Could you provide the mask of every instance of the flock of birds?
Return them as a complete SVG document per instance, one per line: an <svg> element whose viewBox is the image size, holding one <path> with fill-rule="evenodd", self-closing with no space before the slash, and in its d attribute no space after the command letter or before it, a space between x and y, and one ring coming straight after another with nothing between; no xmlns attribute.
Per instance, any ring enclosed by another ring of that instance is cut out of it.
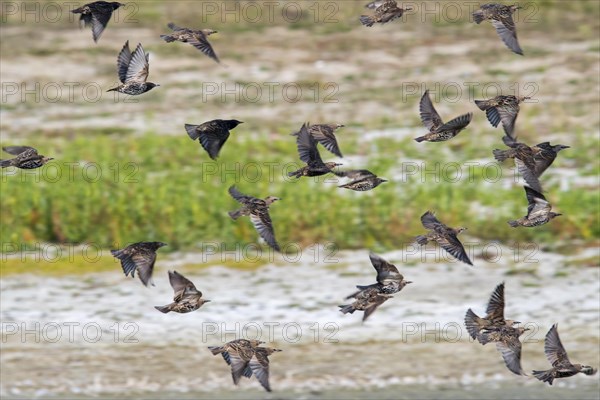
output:
<svg viewBox="0 0 600 400"><path fill-rule="evenodd" d="M528 215L508 223L513 227L533 227L541 225L560 215L551 211L551 206L542 193L539 178L555 159L559 151L569 147L546 142L531 146L517 141L515 122L520 109L519 104L529 98L501 95L491 99L474 101L495 128L501 123L505 133L503 141L509 149L492 151L495 159L501 162L511 157L528 186L524 186L528 203ZM339 162L323 162L318 147L318 143L337 157L343 157L335 133L341 124L305 124L294 135L300 160L307 165L287 175L297 178L319 176L331 173L351 180L340 187L357 191L371 190L387 181L368 170L338 170ZM509 370L518 375L524 375L521 365L521 343L518 338L528 329L518 326L520 322L504 319L504 282L496 287L483 318L479 317L470 309L466 313L465 324L470 336L483 344L495 342ZM381 305L409 284L395 266L374 253L370 253L370 260L377 273L377 283L357 287L358 291L346 297L354 302L339 306L343 314L363 311L363 322ZM213 355L220 354L231 368L234 384L243 377L255 376L266 390L270 392L268 355L282 350L260 346L262 341L238 339L217 347L208 347ZM149 70L149 56L140 43L131 53L128 40L117 57L118 73L121 84L109 90L131 95L140 95L160 85L147 81ZM230 186L229 193L242 207L228 213L232 220L248 215L261 238L274 250L279 251L268 207L280 198L272 196L262 199L241 193L235 186ZM468 126L474 114L469 112L444 123L435 109L427 89L422 96L419 107L421 121L429 133L414 139L418 142L440 142L452 139ZM125 275L137 276L145 286L153 285L152 276L158 249L167 244L160 242L138 242L110 253L120 261ZM580 372L589 375L596 373L594 368L570 362L554 325L546 335L544 351L553 368L545 371L532 371L536 378L551 385L555 378L569 377ZM420 218L427 233L416 237L416 243L423 245L433 241L459 261L473 265L457 235L467 228L452 228L445 225L432 212L428 211ZM197 140L212 160L216 159L231 133L243 121L215 119L198 125L185 124L185 130L192 140ZM505 44L514 52L522 56L512 15L519 7L515 5L485 4L472 15L477 24L489 19ZM169 280L174 292L173 303L154 307L161 312L189 313L198 309L207 301L192 282L176 271L168 271ZM86 27L91 27L94 41L98 40L115 10L124 5L117 2L96 1L73 10ZM217 31L211 29L193 30L168 23L172 33L159 36L167 42L179 41L190 44L215 61L220 62L207 37ZM35 148L26 146L9 146L2 149L16 158L0 161L1 168L14 167L25 169L39 168L52 159L39 154ZM372 16L360 15L360 22L367 27L399 19L407 9L399 8L395 0L376 0L365 7L375 10Z"/></svg>

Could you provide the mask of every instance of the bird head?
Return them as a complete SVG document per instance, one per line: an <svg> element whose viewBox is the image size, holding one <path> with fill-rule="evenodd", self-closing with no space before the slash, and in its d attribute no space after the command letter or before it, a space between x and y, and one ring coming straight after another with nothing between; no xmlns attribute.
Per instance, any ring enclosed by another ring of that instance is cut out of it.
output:
<svg viewBox="0 0 600 400"><path fill-rule="evenodd" d="M458 234L462 233L462 232L467 230L468 229L464 227L460 227L456 229L456 233Z"/></svg>
<svg viewBox="0 0 600 400"><path fill-rule="evenodd" d="M597 373L597 369L594 368L590 366L582 365L580 371L585 374L588 375L593 375Z"/></svg>
<svg viewBox="0 0 600 400"><path fill-rule="evenodd" d="M512 4L514 5L509 6L511 11L513 12L517 10L523 8L517 4Z"/></svg>
<svg viewBox="0 0 600 400"><path fill-rule="evenodd" d="M560 145L560 144L552 147L555 152L557 153L562 150L570 148L570 146L564 145Z"/></svg>
<svg viewBox="0 0 600 400"><path fill-rule="evenodd" d="M151 242L151 246L155 249L157 249L164 246L167 246L167 244L162 242Z"/></svg>
<svg viewBox="0 0 600 400"><path fill-rule="evenodd" d="M523 101L531 99L531 97L527 96L521 96L523 97L519 97L518 100L519 103L523 102Z"/></svg>
<svg viewBox="0 0 600 400"><path fill-rule="evenodd" d="M208 36L212 34L218 33L218 31L210 29L202 29L201 31L204 35Z"/></svg>
<svg viewBox="0 0 600 400"><path fill-rule="evenodd" d="M280 200L282 199L274 196L269 196L265 198L265 201L267 205L271 204L276 201Z"/></svg>
<svg viewBox="0 0 600 400"><path fill-rule="evenodd" d="M54 160L54 158L50 157L43 157L42 160L41 160L43 164L44 164L52 160Z"/></svg>
<svg viewBox="0 0 600 400"><path fill-rule="evenodd" d="M127 5L119 2L111 2L111 5L114 11L115 10L119 8L120 7L125 6Z"/></svg>
<svg viewBox="0 0 600 400"><path fill-rule="evenodd" d="M345 125L343 124L337 124L335 125L336 129L338 128L345 127Z"/></svg>
<svg viewBox="0 0 600 400"><path fill-rule="evenodd" d="M156 84L151 82L147 82L146 84L148 89L147 91L149 91L156 87L159 87L160 85L161 84Z"/></svg>
<svg viewBox="0 0 600 400"><path fill-rule="evenodd" d="M388 180L381 178L377 178L377 182L380 183L388 182Z"/></svg>
<svg viewBox="0 0 600 400"><path fill-rule="evenodd" d="M562 215L563 214L551 212L549 214L549 218L552 219Z"/></svg>

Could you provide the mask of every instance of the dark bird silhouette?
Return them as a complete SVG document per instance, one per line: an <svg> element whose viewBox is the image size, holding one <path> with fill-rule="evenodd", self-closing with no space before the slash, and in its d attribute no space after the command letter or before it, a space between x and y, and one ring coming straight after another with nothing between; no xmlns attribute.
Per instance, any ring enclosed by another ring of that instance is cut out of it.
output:
<svg viewBox="0 0 600 400"><path fill-rule="evenodd" d="M13 166L22 169L34 169L42 167L45 164L54 159L40 155L36 149L28 146L8 146L3 148L3 151L17 157L10 159L0 160L0 167L5 168Z"/></svg>
<svg viewBox="0 0 600 400"><path fill-rule="evenodd" d="M149 72L149 54L145 52L141 44L138 45L132 54L129 48L129 42L127 41L119 54L117 62L119 78L122 84L114 88L108 90L108 92L113 91L129 95L140 95L151 90L161 85L150 82L146 82Z"/></svg>
<svg viewBox="0 0 600 400"><path fill-rule="evenodd" d="M510 95L506 96L500 95L488 100L475 100L476 105L483 111L485 111L488 120L495 128L501 122L506 135L516 140L516 135L514 132L515 122L520 110L519 104L525 100L530 99L530 97L518 97Z"/></svg>
<svg viewBox="0 0 600 400"><path fill-rule="evenodd" d="M534 370L533 375L539 380L553 385L553 379L570 377L580 373L587 375L593 375L598 371L590 366L579 364L572 364L569 359L566 351L560 340L557 329L557 324L554 324L548 332L545 338L545 353L548 360L552 366L552 369L541 371Z"/></svg>
<svg viewBox="0 0 600 400"><path fill-rule="evenodd" d="M218 32L211 29L194 30L186 28L182 28L177 26L172 22L167 25L174 32L166 35L160 35L160 38L164 40L168 43L175 41L178 41L190 44L215 61L219 64L220 61L208 40L208 36Z"/></svg>
<svg viewBox="0 0 600 400"><path fill-rule="evenodd" d="M131 275L132 279L135 275L135 271L138 270L138 275L142 283L146 286L149 284L155 285L152 281L152 275L154 266L156 259L156 250L167 244L160 242L141 242L132 244L121 250L111 250L111 254L121 261L121 265L126 276Z"/></svg>
<svg viewBox="0 0 600 400"><path fill-rule="evenodd" d="M357 286L358 291L346 297L346 300L352 298L356 299L352 304L339 306L342 313L352 313L357 310L364 310L363 322L382 304L389 299L393 297L391 295L399 292L408 284L413 282L404 280L403 275L399 273L396 266L388 262L379 256L371 252L369 256L372 264L377 273L377 283L365 286Z"/></svg>
<svg viewBox="0 0 600 400"><path fill-rule="evenodd" d="M446 123L444 123L434 107L429 96L429 90L426 90L423 95L420 101L420 115L423 125L429 130L429 134L414 139L418 142L426 141L437 142L446 141L456 136L457 134L468 126L472 118L472 113L464 114Z"/></svg>
<svg viewBox="0 0 600 400"><path fill-rule="evenodd" d="M309 124L305 123L302 127L296 138L298 151L300 159L307 164L307 165L296 171L289 172L287 176L299 178L303 176L320 176L332 172L332 169L343 164L332 162L323 163L317 147L317 143L313 136L309 132Z"/></svg>
<svg viewBox="0 0 600 400"><path fill-rule="evenodd" d="M522 8L515 4L508 6L495 3L481 5L481 8L473 13L474 21L478 24L485 20L490 20L505 45L516 54L523 55L523 52L518 42L515 24L513 18L513 14L516 10Z"/></svg>
<svg viewBox="0 0 600 400"><path fill-rule="evenodd" d="M234 221L241 216L249 216L252 223L259 234L268 245L276 251L280 251L280 248L276 240L272 223L269 213L269 206L274 202L281 199L273 196L267 196L264 200L243 194L236 189L234 185L229 188L229 194L237 201L242 204L242 208L236 211L229 212L229 215Z"/></svg>
<svg viewBox="0 0 600 400"><path fill-rule="evenodd" d="M314 125L310 125L308 129L313 138L323 145L326 149L335 155L341 158L343 157L338 144L334 132L340 128L345 126L341 124L316 124ZM296 132L291 134L294 136L298 136L300 132Z"/></svg>
<svg viewBox="0 0 600 400"><path fill-rule="evenodd" d="M509 225L514 228L521 226L526 227L534 227L546 224L547 223L554 218L563 214L551 212L552 207L551 205L542 194L526 186L524 186L528 203L528 210L527 215L517 220L508 221Z"/></svg>
<svg viewBox="0 0 600 400"><path fill-rule="evenodd" d="M202 299L202 292L199 291L192 282L176 271L169 271L168 274L170 283L174 291L173 303L163 306L155 306L156 309L164 313L172 312L183 313L188 313L197 310L205 303L211 301L209 300Z"/></svg>
<svg viewBox="0 0 600 400"><path fill-rule="evenodd" d="M504 282L503 282L497 286L491 296L486 309L486 316L482 318L478 316L469 308L465 316L465 325L472 339L476 339L482 344L486 344L489 338L481 333L487 330L497 328L504 326L512 327L520 322L516 321L510 320L505 320L504 315Z"/></svg>
<svg viewBox="0 0 600 400"><path fill-rule="evenodd" d="M502 162L509 158L513 158L519 172L529 186L538 192L542 193L542 188L537 175L536 174L536 159L538 159L542 149L535 146L531 147L523 143L517 142L509 136L503 136L503 142L511 149L505 150L501 150L497 149L493 150L493 155L497 161Z"/></svg>
<svg viewBox="0 0 600 400"><path fill-rule="evenodd" d="M216 160L218 157L221 149L229 137L230 135L230 130L235 128L244 121L232 120L226 120L216 119L198 125L184 124L189 137L193 140L198 140L202 146L207 152L212 160Z"/></svg>
<svg viewBox="0 0 600 400"><path fill-rule="evenodd" d="M529 328L515 327L504 325L497 327L490 327L486 329L481 333L483 344L490 342L495 342L497 350L500 352L508 369L515 374L520 375L526 375L521 366L521 355L522 345L519 338L524 332L529 330Z"/></svg>
<svg viewBox="0 0 600 400"><path fill-rule="evenodd" d="M426 245L429 241L433 241L454 257L459 260L470 265L473 265L466 252L462 244L456 236L467 229L462 227L455 229L447 226L439 221L432 212L428 211L421 216L422 225L430 231L425 235L420 235L416 237L416 242L420 245Z"/></svg>
<svg viewBox="0 0 600 400"><path fill-rule="evenodd" d="M213 355L221 354L227 364L231 366L232 376L234 384L237 385L242 376L249 378L254 374L261 385L269 392L271 391L269 380L269 363L268 356L275 352L282 351L278 349L263 347L258 347L265 342L254 340L239 339L227 343L222 346L208 346Z"/></svg>
<svg viewBox="0 0 600 400"><path fill-rule="evenodd" d="M337 176L342 177L346 177L352 179L352 181L348 183L339 186L340 188L344 188L349 189L356 191L367 191L373 189L383 183L388 181L378 177L370 171L362 169L364 170L335 171L331 171Z"/></svg>
<svg viewBox="0 0 600 400"><path fill-rule="evenodd" d="M372 8L376 7L373 15L369 16L365 15L361 15L359 19L362 24L368 27L372 26L376 23L384 24L402 17L405 11L410 11L411 8L402 9L397 6L397 2L394 0L387 0L379 4L381 5L376 6L376 2L368 3L367 8Z"/></svg>
<svg viewBox="0 0 600 400"><path fill-rule="evenodd" d="M570 148L570 146L562 145L552 145L548 142L544 142L536 145L536 153L534 157L535 165L535 170L534 172L536 177L540 177L545 171L554 161L560 151L565 149Z"/></svg>
<svg viewBox="0 0 600 400"><path fill-rule="evenodd" d="M75 14L80 14L80 23L87 27L91 26L93 35L93 40L97 42L107 25L112 15L113 11L124 5L124 4L117 2L96 1L85 5L71 11Z"/></svg>

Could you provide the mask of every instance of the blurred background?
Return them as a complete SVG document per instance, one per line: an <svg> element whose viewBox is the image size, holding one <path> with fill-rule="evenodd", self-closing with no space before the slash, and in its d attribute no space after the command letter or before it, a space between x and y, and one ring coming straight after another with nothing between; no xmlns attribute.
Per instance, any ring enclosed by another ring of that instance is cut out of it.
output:
<svg viewBox="0 0 600 400"><path fill-rule="evenodd" d="M399 20L369 28L359 25L366 1L137 1L118 9L96 45L89 29L79 29L72 2L2 2L0 9L1 145L29 145L55 160L35 171L3 169L0 183L2 360L0 393L3 398L536 398L598 398L598 375L557 380L553 387L508 372L494 346L470 342L462 323L467 307L481 315L496 284L506 281L506 315L533 327L524 341L522 363L525 370L550 368L543 354L543 337L555 322L572 361L599 367L600 309L599 241L600 5L595 1L528 1L514 17L524 57L509 52L489 23L473 24L470 15L477 3L456 1L404 2L414 10ZM545 141L569 145L540 179L547 197L561 217L534 229L511 229L505 221L526 215L527 204L521 182L511 161L499 166L491 151L502 147L502 128L494 129L473 102L499 94L527 96L515 125L519 140L531 145ZM322 159L344 163L343 168L368 169L390 181L367 193L338 189L338 177L291 180L285 174L300 165L293 133L305 122L345 124L336 132L343 160L320 148ZM271 356L271 396L264 393L254 378L234 388L227 365L205 347L258 334L283 352ZM357 284L373 283L375 276L367 255L371 249L395 264L406 278L415 282L385 304L363 325L359 314L343 315L336 308ZM246 218L233 222L226 214L239 206L226 192L233 183L243 192L260 198L271 194L284 199L271 207L271 218L284 254L272 254ZM135 98L105 92L117 84L116 58L127 39L132 49L140 42L150 55L150 81L162 86ZM424 232L418 217L430 209L447 225L469 227L461 237L475 266L459 264L432 246L423 251L412 246L413 237ZM141 241L162 241L155 270L156 287L147 288L125 276L108 250ZM473 111L473 122L457 137L445 143L416 143L413 139L426 133L419 119L418 101L426 88L444 120ZM152 307L170 302L172 294L165 271L175 269L189 277L211 302L190 315L162 315ZM244 120L232 133L215 162L185 132L184 123L197 124L217 118ZM186 28L218 30L209 39L222 63L218 64L188 44L162 42L169 21Z"/></svg>

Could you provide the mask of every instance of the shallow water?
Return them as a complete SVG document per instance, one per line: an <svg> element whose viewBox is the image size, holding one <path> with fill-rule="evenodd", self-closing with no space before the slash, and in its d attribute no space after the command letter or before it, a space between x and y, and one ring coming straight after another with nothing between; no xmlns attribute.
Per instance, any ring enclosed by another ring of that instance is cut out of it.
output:
<svg viewBox="0 0 600 400"><path fill-rule="evenodd" d="M599 366L600 296L599 268L566 267L574 260L597 254L597 249L570 256L537 252L537 274L506 275L510 262L489 263L478 259L475 267L439 262L409 266L402 251L381 254L396 264L407 279L415 282L383 305L364 325L361 321L362 314L342 315L337 307L356 285L375 281L367 250L337 253L334 262L316 262L307 254L295 264L276 257L275 262L251 271L218 266L192 267L188 265L201 259L198 254L176 254L160 257L155 270L156 287L144 288L137 279L124 278L117 264L114 273L94 273L56 278L25 275L12 276L1 280L2 362L0 394L5 398L16 397L101 398L332 398L598 398L599 376L579 376L557 381L552 388L530 377L520 377L509 373L493 345L482 346L469 340L462 323L467 307L482 315L490 293L499 282L506 281L506 314L533 329L524 336L522 364L525 371L550 367L543 353L543 337L553 323L558 322L561 337L572 361ZM235 389L227 366L220 357L213 357L205 347L240 337L257 337L284 351L271 356L271 383L274 394L265 393L254 379L242 381ZM191 314L161 314L152 307L168 303L173 295L166 278L166 269L177 269L191 279L211 302Z"/></svg>

